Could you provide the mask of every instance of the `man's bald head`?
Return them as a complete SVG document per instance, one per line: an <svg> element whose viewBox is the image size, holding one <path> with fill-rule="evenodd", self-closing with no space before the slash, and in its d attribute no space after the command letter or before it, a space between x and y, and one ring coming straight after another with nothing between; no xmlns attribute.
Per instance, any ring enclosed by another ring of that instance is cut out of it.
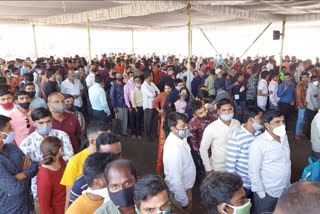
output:
<svg viewBox="0 0 320 214"><path fill-rule="evenodd" d="M285 190L279 199L275 210L273 214L303 214L301 213L310 214L320 214L320 182L301 181L295 183Z"/></svg>
<svg viewBox="0 0 320 214"><path fill-rule="evenodd" d="M51 93L48 97L48 103L52 103L53 102L57 99L63 99L64 101L64 96L59 92L53 92L55 93Z"/></svg>

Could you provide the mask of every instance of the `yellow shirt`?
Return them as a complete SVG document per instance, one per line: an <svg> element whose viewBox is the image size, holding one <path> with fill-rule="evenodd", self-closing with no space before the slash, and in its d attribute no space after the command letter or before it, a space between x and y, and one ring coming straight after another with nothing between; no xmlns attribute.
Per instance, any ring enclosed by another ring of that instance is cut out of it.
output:
<svg viewBox="0 0 320 214"><path fill-rule="evenodd" d="M67 208L66 214L91 214L93 213L103 204L104 200L94 201L88 198L87 194L85 193L78 197L71 205L68 209Z"/></svg>
<svg viewBox="0 0 320 214"><path fill-rule="evenodd" d="M69 186L72 187L76 179L82 174L83 170L83 166L86 159L89 155L88 151L89 150L85 149L71 158L70 158L68 162L62 178L60 184L65 186Z"/></svg>

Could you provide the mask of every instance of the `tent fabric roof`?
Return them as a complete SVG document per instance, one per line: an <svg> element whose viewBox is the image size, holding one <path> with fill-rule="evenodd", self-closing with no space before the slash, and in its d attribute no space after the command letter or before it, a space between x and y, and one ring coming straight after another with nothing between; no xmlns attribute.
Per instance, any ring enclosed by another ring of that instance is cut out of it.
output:
<svg viewBox="0 0 320 214"><path fill-rule="evenodd" d="M187 1L123 1L101 0L99 1L0 1L0 23L11 23L20 24L33 23L47 25L85 26L88 18L92 26L99 27L130 29L171 28L185 27L187 23ZM199 1L190 1L191 5L191 25L195 27L215 25L236 25L240 23L247 24L285 21L296 22L313 21L320 20L320 1L314 0L240 0L227 0L221 1L217 0L207 1Z"/></svg>

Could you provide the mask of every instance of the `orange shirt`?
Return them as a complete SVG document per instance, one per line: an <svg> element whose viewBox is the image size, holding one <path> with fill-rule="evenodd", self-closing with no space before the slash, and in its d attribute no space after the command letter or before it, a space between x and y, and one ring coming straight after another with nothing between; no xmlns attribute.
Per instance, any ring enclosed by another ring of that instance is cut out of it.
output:
<svg viewBox="0 0 320 214"><path fill-rule="evenodd" d="M161 93L157 95L153 101L153 108L155 108L159 107L159 103L160 105L160 109L164 109L163 108L167 95L167 93L165 92L161 92Z"/></svg>
<svg viewBox="0 0 320 214"><path fill-rule="evenodd" d="M154 82L158 87L159 83L159 78L158 74L159 70L156 68L155 68L152 70L153 74L153 80Z"/></svg>
<svg viewBox="0 0 320 214"><path fill-rule="evenodd" d="M115 68L117 71L123 73L125 69L125 65L116 65Z"/></svg>
<svg viewBox="0 0 320 214"><path fill-rule="evenodd" d="M88 197L86 193L78 197L71 205L68 209L67 208L66 214L80 214L78 213L85 214L91 214L93 213L103 204L104 200L94 201L88 198Z"/></svg>

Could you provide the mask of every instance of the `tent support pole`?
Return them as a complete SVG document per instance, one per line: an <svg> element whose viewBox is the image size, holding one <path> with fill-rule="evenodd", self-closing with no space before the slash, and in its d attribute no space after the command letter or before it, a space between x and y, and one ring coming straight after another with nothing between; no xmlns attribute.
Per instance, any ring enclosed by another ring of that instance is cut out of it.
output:
<svg viewBox="0 0 320 214"><path fill-rule="evenodd" d="M131 32L132 46L132 55L134 58L134 31L132 28Z"/></svg>
<svg viewBox="0 0 320 214"><path fill-rule="evenodd" d="M90 30L90 22L88 17L87 19L87 25L88 39L88 57L89 61L88 63L90 66L91 62L91 45Z"/></svg>
<svg viewBox="0 0 320 214"><path fill-rule="evenodd" d="M263 34L270 26L272 23L271 21L265 28L257 37L245 51L240 57L240 60L247 52L256 42Z"/></svg>
<svg viewBox="0 0 320 214"><path fill-rule="evenodd" d="M192 4L188 3L187 8L188 24L187 23L188 29L188 57L187 68L188 72L187 81L187 88L188 88L190 92L191 90L190 73L191 65L191 57L192 53L191 44L192 43L191 39L191 5Z"/></svg>
<svg viewBox="0 0 320 214"><path fill-rule="evenodd" d="M36 59L38 59L37 46L36 41L35 28L35 24L32 24L33 32L34 45L35 51L35 55Z"/></svg>
<svg viewBox="0 0 320 214"><path fill-rule="evenodd" d="M202 29L200 27L200 30L209 43L210 45L214 50L219 57L220 55L220 54L217 50L213 45ZM230 68L224 61L223 59L222 62L226 67L228 70L229 72Z"/></svg>
<svg viewBox="0 0 320 214"><path fill-rule="evenodd" d="M281 72L281 69L283 61L283 48L284 44L285 30L285 23L287 22L283 21L282 26L281 41L281 46L280 59L279 72Z"/></svg>

